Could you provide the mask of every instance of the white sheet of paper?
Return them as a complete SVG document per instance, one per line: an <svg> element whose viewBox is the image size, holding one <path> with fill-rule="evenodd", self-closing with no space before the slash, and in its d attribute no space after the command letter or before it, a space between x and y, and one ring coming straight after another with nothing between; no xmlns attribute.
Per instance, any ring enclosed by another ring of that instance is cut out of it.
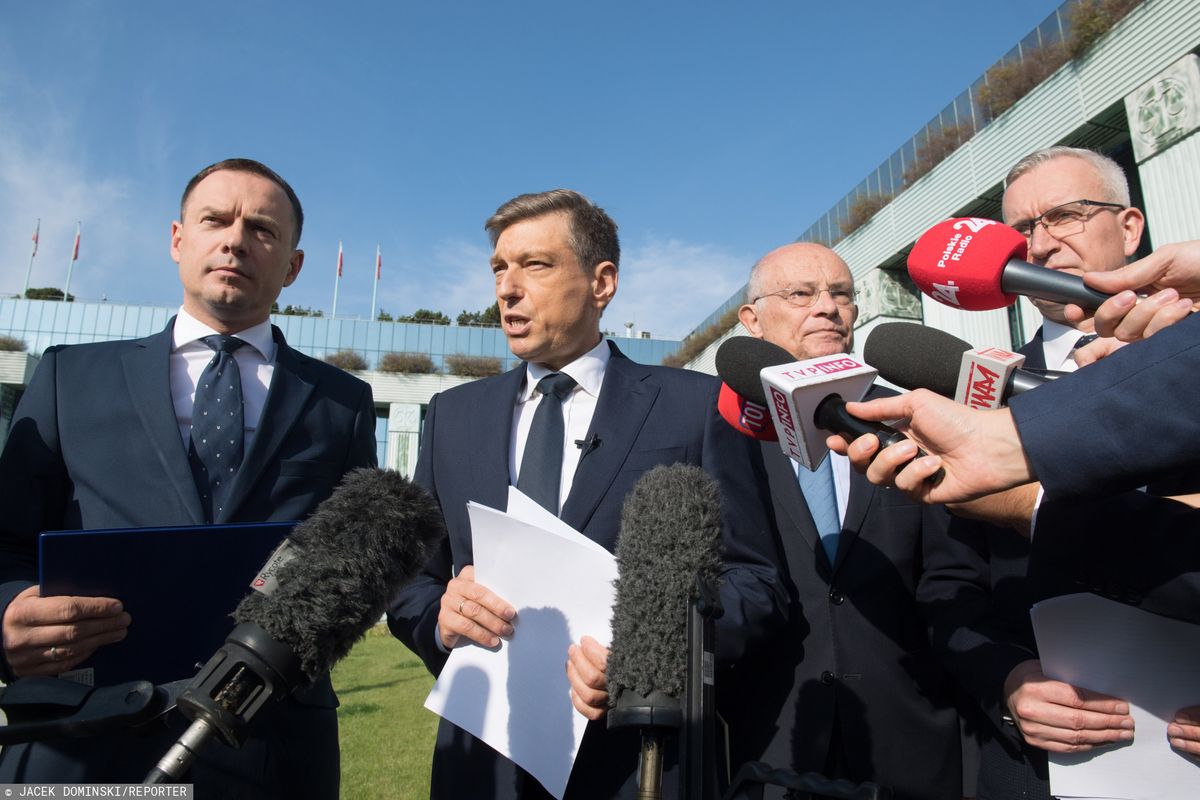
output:
<svg viewBox="0 0 1200 800"><path fill-rule="evenodd" d="M1054 797L1135 800L1189 800L1200 796L1200 760L1171 749L1165 729L1177 710L1200 703L1200 626L1169 619L1091 594L1073 594L1037 603L1031 611L1043 672L1050 677L1128 700L1136 732L1131 744L1109 746L1078 754L1049 754L1051 787Z"/></svg>
<svg viewBox="0 0 1200 800"><path fill-rule="evenodd" d="M514 486L509 486L507 514L518 520L541 528L546 531L563 536L570 540L611 558L611 554L601 545L576 530L519 490Z"/></svg>
<svg viewBox="0 0 1200 800"><path fill-rule="evenodd" d="M427 708L479 738L533 775L555 798L561 799L588 722L571 704L565 668L568 646L588 634L607 647L611 640L611 617L617 573L615 557L601 547L580 543L560 530L550 531L500 511L469 502L476 579L518 609L514 635L494 650L471 644L454 648L425 704ZM524 517L538 516L518 507Z"/></svg>

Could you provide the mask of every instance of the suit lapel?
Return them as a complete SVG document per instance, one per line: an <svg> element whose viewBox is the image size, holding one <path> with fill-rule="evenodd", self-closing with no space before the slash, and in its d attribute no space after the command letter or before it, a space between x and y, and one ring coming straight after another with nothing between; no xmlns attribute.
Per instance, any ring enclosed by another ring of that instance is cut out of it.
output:
<svg viewBox="0 0 1200 800"><path fill-rule="evenodd" d="M830 566L818 533L797 478L793 463L781 450L776 442L761 442L764 462L772 495L777 509L781 509L790 525L790 530L782 535L788 536L794 531L800 535L805 544L805 552L811 552L828 570ZM794 575L804 574L801 565L788 565ZM785 552L794 549L785 546Z"/></svg>
<svg viewBox="0 0 1200 800"><path fill-rule="evenodd" d="M573 479L571 491L564 504L561 518L577 530L583 531L612 484L636 441L661 388L649 378L650 370L628 359L610 342L612 354L606 369L603 383L587 438L598 440L599 444L582 455Z"/></svg>
<svg viewBox="0 0 1200 800"><path fill-rule="evenodd" d="M845 561L863 526L867 512L877 490L865 477L851 468L848 503L838 544L835 572Z"/></svg>
<svg viewBox="0 0 1200 800"><path fill-rule="evenodd" d="M315 387L316 380L298 355L286 344L280 331L273 327L273 336L277 347L273 375L254 440L235 479L225 511L214 521L219 523L231 519L258 479L264 468L271 460L302 413Z"/></svg>
<svg viewBox="0 0 1200 800"><path fill-rule="evenodd" d="M469 417L467 443L478 455L470 459L474 486L472 497L481 504L500 509L507 508L508 487L516 483L514 476L510 476L509 470L514 410L526 375L527 367L523 364L499 377L494 383L494 397L474 408Z"/></svg>
<svg viewBox="0 0 1200 800"><path fill-rule="evenodd" d="M130 404L135 410L161 467L170 480L194 524L204 524L204 515L198 492L183 444L172 398L170 379L170 358L174 317L164 331L156 335L134 343L134 347L122 356L123 371L130 397Z"/></svg>
<svg viewBox="0 0 1200 800"><path fill-rule="evenodd" d="M1039 327L1029 342L1016 351L1026 356L1026 360L1022 366L1029 369L1046 369L1045 352L1043 346L1043 328Z"/></svg>

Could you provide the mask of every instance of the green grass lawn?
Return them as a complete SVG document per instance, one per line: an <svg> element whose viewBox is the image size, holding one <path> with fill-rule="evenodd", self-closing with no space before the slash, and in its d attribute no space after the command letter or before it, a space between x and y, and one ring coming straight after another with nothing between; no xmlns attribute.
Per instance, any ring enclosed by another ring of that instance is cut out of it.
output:
<svg viewBox="0 0 1200 800"><path fill-rule="evenodd" d="M332 672L332 680L341 703L339 710L339 729L341 756L341 796L346 800L426 800L429 795L429 770L438 718L422 706L434 680L416 656L390 635L385 625L375 627Z"/></svg>

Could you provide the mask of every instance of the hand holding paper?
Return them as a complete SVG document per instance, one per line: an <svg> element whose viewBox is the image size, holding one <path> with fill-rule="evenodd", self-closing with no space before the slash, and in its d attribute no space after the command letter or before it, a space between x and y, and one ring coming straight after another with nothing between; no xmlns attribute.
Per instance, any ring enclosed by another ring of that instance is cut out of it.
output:
<svg viewBox="0 0 1200 800"><path fill-rule="evenodd" d="M500 637L510 636L515 632L512 623L517 611L506 601L475 580L474 565L467 565L447 585L447 589L441 599L438 623L442 644L448 650L454 648L462 637L487 647L499 646Z"/></svg>

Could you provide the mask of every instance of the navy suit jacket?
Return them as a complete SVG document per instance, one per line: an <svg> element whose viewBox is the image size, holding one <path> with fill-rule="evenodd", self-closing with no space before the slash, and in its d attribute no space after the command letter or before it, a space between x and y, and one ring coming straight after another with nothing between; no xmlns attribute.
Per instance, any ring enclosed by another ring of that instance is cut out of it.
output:
<svg viewBox="0 0 1200 800"><path fill-rule="evenodd" d="M39 531L204 524L203 513L172 403L169 376L173 320L163 332L143 339L48 348L16 411L0 464L0 614L20 591L36 582L36 542ZM304 518L329 495L346 470L376 464L375 415L370 386L347 373L292 350L274 328L277 349L273 376L257 433L237 474L226 511L216 522L284 521ZM255 725L258 732L239 752L214 744L207 753L214 761L192 773L202 796L289 796L337 796L336 698L326 678ZM117 737L5 749L0 767L0 781L140 781L169 745L170 736ZM170 581L171 569L187 569L181 564L163 569L160 580Z"/></svg>
<svg viewBox="0 0 1200 800"><path fill-rule="evenodd" d="M897 490L875 486L854 470L835 562L830 564L791 464L776 442L761 443L778 527L789 606L787 633L754 650L738 668L745 676L732 687L718 686L730 732L733 765L755 760L804 772L825 773L835 728L846 776L858 782L869 780L891 787L898 798L960 798L963 793L960 729L951 682L932 650L926 629L926 608L914 597L919 584L931 577L930 567L943 551L961 546L946 537L949 517L944 508L918 505Z"/></svg>
<svg viewBox="0 0 1200 800"><path fill-rule="evenodd" d="M625 358L611 342L612 352L589 432L600 444L582 455L561 514L562 520L611 551L615 549L624 497L645 472L660 464L686 463L701 466L717 480L721 490L726 568L721 593L725 614L718 623L717 661L728 666L742 655L747 643L765 637L779 626L784 602L776 571L764 475L756 444L734 432L717 414L718 381L710 376L682 370L638 364ZM388 613L393 632L437 675L447 658L434 639L439 602L452 573L473 562L467 500L505 509L510 478L508 466L514 405L525 377L524 365L503 375L463 385L434 397L428 408L415 480L433 493L441 505L449 536L422 574L398 593ZM433 798L523 798L547 796L537 783L473 737L444 721L439 729L432 774ZM572 772L567 799L633 797L640 738L635 731L607 731L603 720L589 725Z"/></svg>
<svg viewBox="0 0 1200 800"><path fill-rule="evenodd" d="M1200 414L1194 409L1194 398L1200 395L1200 315L1195 314L1145 340L1121 349L1094 365L1014 398L1010 406L1024 449L1049 497L1099 495L1139 487L1200 464Z"/></svg>

